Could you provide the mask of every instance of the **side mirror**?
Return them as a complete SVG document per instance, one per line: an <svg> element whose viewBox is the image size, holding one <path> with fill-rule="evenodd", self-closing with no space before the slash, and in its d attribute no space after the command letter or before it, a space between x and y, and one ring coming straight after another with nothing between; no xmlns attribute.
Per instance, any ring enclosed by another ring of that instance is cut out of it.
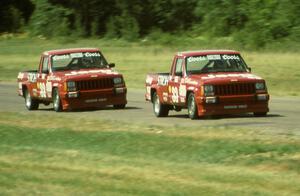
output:
<svg viewBox="0 0 300 196"><path fill-rule="evenodd" d="M248 72L251 72L253 70L249 67L247 68Z"/></svg>
<svg viewBox="0 0 300 196"><path fill-rule="evenodd" d="M111 68L115 67L115 63L110 63L109 62L108 67Z"/></svg>

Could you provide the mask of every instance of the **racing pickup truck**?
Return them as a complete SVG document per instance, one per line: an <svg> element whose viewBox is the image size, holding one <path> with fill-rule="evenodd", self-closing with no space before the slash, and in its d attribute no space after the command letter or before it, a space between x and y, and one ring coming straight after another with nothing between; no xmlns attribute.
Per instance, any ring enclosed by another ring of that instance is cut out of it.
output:
<svg viewBox="0 0 300 196"><path fill-rule="evenodd" d="M146 78L146 92L145 97L147 101L152 101L154 114L158 117L163 117L168 116L169 110L179 111L184 108L188 108L188 115L191 119L195 119L199 117L219 115L248 113L252 113L256 116L265 116L269 110L268 106L269 98L265 80L255 75L251 74L251 70L246 64L239 52L230 50L204 50L200 51L196 51L180 52L175 55L173 61L171 68L170 73L148 74Z"/></svg>
<svg viewBox="0 0 300 196"><path fill-rule="evenodd" d="M127 89L122 75L111 68L116 65L113 63L108 63L98 48L75 48L73 49L66 49L46 51L42 53L37 70L21 72L19 72L17 81L18 83L18 94L25 98L25 105L28 110L37 110L40 104L49 105L52 101L54 110L57 112L67 110L100 107L113 104L114 108L120 109L124 108L127 103L126 97Z"/></svg>

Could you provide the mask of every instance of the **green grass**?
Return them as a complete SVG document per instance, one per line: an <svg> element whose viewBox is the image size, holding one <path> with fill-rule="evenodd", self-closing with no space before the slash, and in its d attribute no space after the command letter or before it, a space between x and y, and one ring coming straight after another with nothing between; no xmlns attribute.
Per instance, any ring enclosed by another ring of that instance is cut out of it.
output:
<svg viewBox="0 0 300 196"><path fill-rule="evenodd" d="M195 127L184 128L177 125L164 126L144 125L97 119L89 121L83 116L79 124L77 118L64 114L57 115L31 113L31 118L25 113L0 112L0 195L21 195L38 194L49 195L84 195L88 194L101 195L300 195L300 150L299 135L276 135L258 128L207 127L203 128ZM18 125L14 125L17 119Z"/></svg>
<svg viewBox="0 0 300 196"><path fill-rule="evenodd" d="M189 46L183 45L182 46L173 44L169 46L162 46L155 44L142 42L130 43L117 40L89 39L83 40L70 39L66 40L45 40L34 38L13 38L11 39L0 39L1 48L0 49L0 81L15 81L18 73L20 70L36 69L38 65L41 52L46 50L62 48L77 47L97 47L101 49L109 62L116 62L116 69L124 74L127 84L129 88L144 88L145 77L147 73L160 72L168 72L170 68L173 56L178 51L205 49L223 48L228 49L237 49L239 48L229 47L225 44L214 41L211 46L207 40L203 46L197 42L193 45ZM273 95L300 96L300 57L299 52L278 52L259 51L255 52L251 51L241 51L246 61L251 67L254 73L266 79L270 93Z"/></svg>

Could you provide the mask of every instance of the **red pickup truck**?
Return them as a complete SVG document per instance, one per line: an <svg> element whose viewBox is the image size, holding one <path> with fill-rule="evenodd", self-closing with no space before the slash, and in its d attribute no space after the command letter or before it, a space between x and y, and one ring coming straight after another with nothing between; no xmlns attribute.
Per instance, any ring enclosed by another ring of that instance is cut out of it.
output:
<svg viewBox="0 0 300 196"><path fill-rule="evenodd" d="M46 51L42 53L39 65L37 70L21 72L18 75L18 94L25 98L25 105L29 111L38 109L40 102L48 106L52 101L53 103L54 110L58 112L64 110L99 107L100 106L112 105L116 108L124 108L127 103L126 96L127 90L123 76L111 68L116 65L112 63L108 64L100 50L96 48L76 48L74 49L67 49Z"/></svg>
<svg viewBox="0 0 300 196"><path fill-rule="evenodd" d="M246 64L239 52L230 50L206 50L202 51L198 51L180 52L175 55L172 65L170 73L148 74L146 80L146 91L145 98L153 103L154 114L158 117L168 116L169 110L174 110L179 111L183 108L187 108L189 117L194 120L200 116L208 116L229 114L252 113L256 116L265 116L269 110L268 106L269 96L267 89L265 80L255 75L251 74L251 70Z"/></svg>

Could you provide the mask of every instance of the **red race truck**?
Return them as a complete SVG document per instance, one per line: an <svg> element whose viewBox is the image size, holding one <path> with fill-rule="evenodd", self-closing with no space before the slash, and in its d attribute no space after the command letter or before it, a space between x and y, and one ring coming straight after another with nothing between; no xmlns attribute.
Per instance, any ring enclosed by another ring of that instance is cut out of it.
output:
<svg viewBox="0 0 300 196"><path fill-rule="evenodd" d="M55 111L99 107L108 105L112 105L116 108L124 108L127 103L126 96L127 91L124 80L122 75L112 69L116 65L112 63L108 64L100 50L96 48L76 48L74 49L67 49L46 51L42 53L39 65L37 70L21 72L18 75L18 94L25 98L25 105L28 110L34 110L38 109L40 103L48 105L52 102Z"/></svg>
<svg viewBox="0 0 300 196"><path fill-rule="evenodd" d="M194 120L200 116L208 116L229 114L252 113L256 116L265 116L269 110L268 106L269 96L267 89L265 80L255 75L251 74L251 70L246 64L239 52L230 50L210 50L206 51L198 51L180 52L175 55L170 72L168 73L148 74L146 80L146 91L145 98L153 103L153 108L154 114L158 117L168 116L169 110L174 110L179 111L183 108L187 108L189 117Z"/></svg>

